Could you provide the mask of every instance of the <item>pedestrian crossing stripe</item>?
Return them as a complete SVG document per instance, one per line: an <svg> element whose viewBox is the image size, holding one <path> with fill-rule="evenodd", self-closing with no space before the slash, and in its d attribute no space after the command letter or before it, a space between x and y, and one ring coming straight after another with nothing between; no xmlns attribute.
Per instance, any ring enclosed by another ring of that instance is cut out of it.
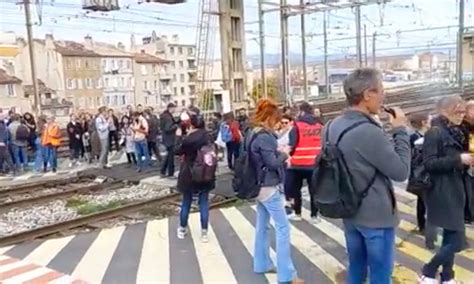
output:
<svg viewBox="0 0 474 284"><path fill-rule="evenodd" d="M177 240L176 235L177 217L125 227L106 229L96 232L37 242L22 244L6 248L0 248L0 252L10 256L0 256L0 273L18 268L10 263L1 263L10 257L22 258L25 263L31 263L28 269L46 266L53 271L58 271L94 283L123 280L110 278L117 270L139 283L169 283L180 274L189 274L196 279L195 283L277 283L277 274L257 275L253 273L252 260L254 249L256 206L244 206L211 211L211 221L209 225L209 243L201 243L199 214L191 214L189 221L190 232L185 240ZM346 245L341 221L322 218L318 224L311 224L307 221L291 222L291 231L290 236L294 262L300 276L311 283L341 283L338 277L346 272L347 260L345 249ZM401 214L402 219L397 231L396 244L397 255L393 278L395 283L417 283L419 272L423 263L428 262L434 254L424 248L424 238L412 232L417 228L413 221L414 210L404 210L406 215ZM463 252L457 255L455 268L457 280L463 283L473 283L474 275L474 256L472 250ZM178 255L194 259L189 261L195 268L171 264ZM309 217L308 196L302 210L305 220ZM275 265L275 243L271 240L270 257ZM176 244L187 243L186 250L177 249ZM399 204L405 205L408 196L401 196ZM234 253L241 253L241 257L237 260L230 257ZM70 271L63 265L58 262L70 262ZM128 249L126 257L120 252L124 247ZM243 281L243 277L254 277L252 281ZM129 242L132 234L137 241ZM76 255L75 260L71 262L71 254ZM29 275L40 274L41 269ZM325 236L321 240L315 234ZM235 252L236 248L241 248L241 252ZM20 280L28 276L22 275ZM226 223L229 229L224 229Z"/></svg>

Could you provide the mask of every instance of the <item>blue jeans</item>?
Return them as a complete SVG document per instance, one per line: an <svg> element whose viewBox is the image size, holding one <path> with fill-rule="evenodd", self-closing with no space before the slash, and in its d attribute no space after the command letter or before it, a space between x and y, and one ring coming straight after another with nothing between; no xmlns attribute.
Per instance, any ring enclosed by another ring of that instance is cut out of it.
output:
<svg viewBox="0 0 474 284"><path fill-rule="evenodd" d="M455 254L463 249L465 238L465 231L454 231L443 229L443 235L442 246L436 254L430 261L429 263L425 264L422 270L423 275L432 278L436 278L439 266L442 266L441 280L446 282L454 279L454 272L453 270Z"/></svg>
<svg viewBox="0 0 474 284"><path fill-rule="evenodd" d="M256 233L255 239L254 268L255 273L264 273L274 268L269 254L270 246L269 238L268 234L270 229L269 228L270 217L274 220L276 237L277 277L279 282L291 282L296 276L296 271L293 264L291 256L290 231L290 225L284 207L284 195L277 190L269 199L263 202L257 201L257 208Z"/></svg>
<svg viewBox="0 0 474 284"><path fill-rule="evenodd" d="M148 151L148 147L146 139L142 141L135 141L135 150L136 154L137 162L138 169L143 169L143 162L142 157L144 156L145 158L146 166L150 166L151 165L151 161L150 156Z"/></svg>
<svg viewBox="0 0 474 284"><path fill-rule="evenodd" d="M209 206L208 199L209 191L200 191L198 201L199 203L200 213L201 229L206 230L208 229L209 213ZM194 192L191 191L183 193L181 208L180 213L180 226L184 228L188 226L188 219L192 202L193 197L193 193Z"/></svg>
<svg viewBox="0 0 474 284"><path fill-rule="evenodd" d="M28 164L27 151L27 146L21 146L13 145L12 143L12 147L15 165L16 169L20 169L20 168L23 163L23 167L26 168Z"/></svg>
<svg viewBox="0 0 474 284"><path fill-rule="evenodd" d="M353 224L350 222L344 222L344 229L348 254L349 258L348 284L357 284L364 283L367 277L367 272L369 272L371 284L378 284L391 283L391 277L393 269L395 250L395 228L369 228Z"/></svg>
<svg viewBox="0 0 474 284"><path fill-rule="evenodd" d="M58 169L57 168L57 148L58 147L49 145L47 146L46 147L46 161L48 161L50 167L54 170Z"/></svg>
<svg viewBox="0 0 474 284"><path fill-rule="evenodd" d="M39 137L35 139L35 161L34 170L37 172L41 172L44 167L44 166L46 159L46 150L41 143L41 141Z"/></svg>

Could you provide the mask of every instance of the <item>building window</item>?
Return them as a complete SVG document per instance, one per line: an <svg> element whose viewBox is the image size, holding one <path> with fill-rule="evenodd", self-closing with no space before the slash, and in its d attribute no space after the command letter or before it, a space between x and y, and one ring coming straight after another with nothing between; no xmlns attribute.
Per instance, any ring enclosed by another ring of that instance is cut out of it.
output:
<svg viewBox="0 0 474 284"><path fill-rule="evenodd" d="M176 68L176 65L174 61L171 62L171 67L174 68Z"/></svg>
<svg viewBox="0 0 474 284"><path fill-rule="evenodd" d="M102 101L101 97L96 97L96 106L101 106L102 105Z"/></svg>
<svg viewBox="0 0 474 284"><path fill-rule="evenodd" d="M83 83L82 79L77 79L77 88L79 89L83 89Z"/></svg>
<svg viewBox="0 0 474 284"><path fill-rule="evenodd" d="M80 59L77 59L76 62L76 68L79 69L81 68L81 63Z"/></svg>
<svg viewBox="0 0 474 284"><path fill-rule="evenodd" d="M145 105L148 105L148 96L145 96Z"/></svg>
<svg viewBox="0 0 474 284"><path fill-rule="evenodd" d="M128 82L129 80L129 87L133 87L134 83L133 82L133 78L129 78Z"/></svg>
<svg viewBox="0 0 474 284"><path fill-rule="evenodd" d="M8 96L13 96L11 97L15 96L15 89L13 84L8 84L7 87L7 92Z"/></svg>
<svg viewBox="0 0 474 284"><path fill-rule="evenodd" d="M148 90L148 83L145 79L144 84L144 89L147 90Z"/></svg>
<svg viewBox="0 0 474 284"><path fill-rule="evenodd" d="M179 55L183 55L183 48L181 47L178 48L178 53Z"/></svg>
<svg viewBox="0 0 474 284"><path fill-rule="evenodd" d="M177 75L175 74L173 74L173 82L176 82L177 80Z"/></svg>
<svg viewBox="0 0 474 284"><path fill-rule="evenodd" d="M175 54L175 48L174 47L170 47L170 54L173 55Z"/></svg>
<svg viewBox="0 0 474 284"><path fill-rule="evenodd" d="M183 87L181 87L181 95L185 95L185 88Z"/></svg>
<svg viewBox="0 0 474 284"><path fill-rule="evenodd" d="M158 84L157 80L154 80L154 90L157 90L158 88Z"/></svg>
<svg viewBox="0 0 474 284"><path fill-rule="evenodd" d="M92 79L88 78L85 79L86 83L86 87L87 89L91 89L93 88Z"/></svg>
<svg viewBox="0 0 474 284"><path fill-rule="evenodd" d="M240 42L241 40L241 19L237 17L231 17L231 37L233 41Z"/></svg>
<svg viewBox="0 0 474 284"><path fill-rule="evenodd" d="M147 70L146 65L141 65L141 74L143 75L147 75Z"/></svg>
<svg viewBox="0 0 474 284"><path fill-rule="evenodd" d="M240 49L233 48L232 51L232 59L233 71L236 72L241 72L242 70L242 50Z"/></svg>
<svg viewBox="0 0 474 284"><path fill-rule="evenodd" d="M67 67L68 69L72 69L73 67L73 60L71 59L69 59L65 62L67 62Z"/></svg>
<svg viewBox="0 0 474 284"><path fill-rule="evenodd" d="M184 68L184 61L179 61L179 66L180 68Z"/></svg>
<svg viewBox="0 0 474 284"><path fill-rule="evenodd" d="M180 82L184 83L183 82L185 81L185 75L184 74L180 74Z"/></svg>
<svg viewBox="0 0 474 284"><path fill-rule="evenodd" d="M153 74L157 74L157 65L155 64L152 65L152 70Z"/></svg>
<svg viewBox="0 0 474 284"><path fill-rule="evenodd" d="M118 67L119 69L123 67L123 60L119 60L118 63Z"/></svg>
<svg viewBox="0 0 474 284"><path fill-rule="evenodd" d="M193 48L188 48L188 56L193 56L194 55Z"/></svg>
<svg viewBox="0 0 474 284"><path fill-rule="evenodd" d="M123 87L125 87L125 80L122 76L120 79L121 85Z"/></svg>
<svg viewBox="0 0 474 284"><path fill-rule="evenodd" d="M126 103L126 99L125 95L122 95L120 98L120 103L121 105L125 105Z"/></svg>
<svg viewBox="0 0 474 284"><path fill-rule="evenodd" d="M88 104L90 107L94 107L94 101L92 97L89 97L88 100Z"/></svg>
<svg viewBox="0 0 474 284"><path fill-rule="evenodd" d="M105 78L104 83L105 87L109 87L109 78Z"/></svg>
<svg viewBox="0 0 474 284"><path fill-rule="evenodd" d="M181 101L181 106L184 107L185 107L186 103L186 101L184 100Z"/></svg>
<svg viewBox="0 0 474 284"><path fill-rule="evenodd" d="M107 61L108 60L104 59L102 61L102 69L105 71L107 68Z"/></svg>
<svg viewBox="0 0 474 284"><path fill-rule="evenodd" d="M85 68L88 69L89 69L90 65L89 66L89 61L87 60L85 60Z"/></svg>
<svg viewBox="0 0 474 284"><path fill-rule="evenodd" d="M177 95L177 87L174 87L174 95Z"/></svg>
<svg viewBox="0 0 474 284"><path fill-rule="evenodd" d="M99 79L97 79L96 86L97 90L98 89L102 88L102 81L99 77Z"/></svg>
<svg viewBox="0 0 474 284"><path fill-rule="evenodd" d="M75 80L73 79L67 79L67 88L70 89L75 89L76 85L75 87Z"/></svg>
<svg viewBox="0 0 474 284"><path fill-rule="evenodd" d="M127 69L131 69L131 61L130 60L126 60L126 63Z"/></svg>

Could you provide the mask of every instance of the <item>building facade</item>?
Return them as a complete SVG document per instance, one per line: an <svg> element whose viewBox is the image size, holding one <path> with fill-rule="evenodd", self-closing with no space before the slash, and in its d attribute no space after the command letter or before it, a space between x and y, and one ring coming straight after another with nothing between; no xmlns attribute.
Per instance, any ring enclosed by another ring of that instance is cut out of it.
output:
<svg viewBox="0 0 474 284"><path fill-rule="evenodd" d="M159 110L164 109L168 103L173 101L173 93L171 83L172 76L169 69L169 62L158 57L148 54L143 51L134 55L135 94L134 98L135 104L140 104L152 107Z"/></svg>
<svg viewBox="0 0 474 284"><path fill-rule="evenodd" d="M100 84L102 87L102 104L114 109L119 110L125 109L128 104L134 104L134 83L133 56L124 50L124 46L119 43L117 47L113 45L105 43L93 41L92 37L86 36L84 42L84 46L88 49L100 55L100 74L101 72Z"/></svg>
<svg viewBox="0 0 474 284"><path fill-rule="evenodd" d="M151 36L143 38L141 44L137 45L136 46L132 39L132 50L139 52L143 51L149 54L154 55L169 61L169 69L171 77L172 101L181 107L185 107L196 102L196 74L197 70L195 60L195 56L196 50L195 45L181 43L179 38L176 34L169 39L165 36L158 37L154 31Z"/></svg>
<svg viewBox="0 0 474 284"><path fill-rule="evenodd" d="M4 69L0 69L0 113L6 113L13 108L17 112L22 113L27 112L31 112L32 108L32 103L29 99L25 98L22 85L22 80L12 75L9 75Z"/></svg>

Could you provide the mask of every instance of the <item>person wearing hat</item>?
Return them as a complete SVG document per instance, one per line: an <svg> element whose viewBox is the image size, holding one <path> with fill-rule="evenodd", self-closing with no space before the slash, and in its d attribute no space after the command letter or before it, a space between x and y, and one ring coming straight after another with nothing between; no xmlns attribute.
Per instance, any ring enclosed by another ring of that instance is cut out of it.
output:
<svg viewBox="0 0 474 284"><path fill-rule="evenodd" d="M179 122L174 119L173 115L176 110L176 105L173 103L169 103L166 110L160 115L160 129L162 133L162 142L165 147L167 151L167 155L162 165L160 172L162 176L174 177L174 148L176 137L176 131L179 126Z"/></svg>

